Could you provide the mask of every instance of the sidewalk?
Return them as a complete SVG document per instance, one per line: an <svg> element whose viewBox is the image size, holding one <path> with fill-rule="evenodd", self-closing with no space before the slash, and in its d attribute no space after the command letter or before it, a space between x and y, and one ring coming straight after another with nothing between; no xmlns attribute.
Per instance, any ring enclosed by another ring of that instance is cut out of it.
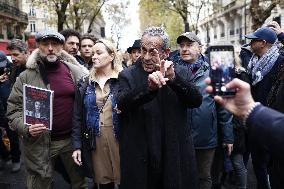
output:
<svg viewBox="0 0 284 189"><path fill-rule="evenodd" d="M25 182L26 176L25 169L23 163L20 171L16 173L10 173L11 164L4 168L6 169L0 171L0 189L27 189L26 186L26 180ZM55 173L54 180L54 189L71 189L70 185L64 181L62 177L57 173ZM248 184L247 188L252 189L256 189L256 182L255 177L253 173L252 166L250 160L248 167ZM227 182L222 188L223 189L234 189L234 187L229 185ZM88 180L90 188L91 189L92 184L92 180Z"/></svg>
<svg viewBox="0 0 284 189"><path fill-rule="evenodd" d="M16 173L12 173L10 172L11 168L11 161L8 165L7 164L3 170L0 170L0 188L3 189L26 189L25 178L26 180L25 172L25 168L24 170L23 164L20 171Z"/></svg>
<svg viewBox="0 0 284 189"><path fill-rule="evenodd" d="M5 169L0 171L0 189L27 189L26 184L26 174L24 164L22 163L21 169L20 171L16 173L12 173L10 172L11 168L11 163L5 167ZM71 188L69 184L65 182L61 176L57 173L55 173L54 180L54 189L69 189Z"/></svg>

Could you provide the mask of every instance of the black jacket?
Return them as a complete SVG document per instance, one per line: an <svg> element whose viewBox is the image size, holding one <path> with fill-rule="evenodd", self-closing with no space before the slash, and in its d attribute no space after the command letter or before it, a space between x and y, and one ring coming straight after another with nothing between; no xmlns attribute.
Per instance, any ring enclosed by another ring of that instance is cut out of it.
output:
<svg viewBox="0 0 284 189"><path fill-rule="evenodd" d="M247 123L251 129L255 136L255 140L259 146L263 147L273 158L282 159L283 161L284 157L284 126L283 128L284 122L284 114L276 111L272 109L259 105L252 112L249 116L247 120Z"/></svg>
<svg viewBox="0 0 284 189"><path fill-rule="evenodd" d="M121 178L121 189L154 189L158 188L185 189L194 189L198 188L198 178L193 144L189 128L186 123L187 113L187 108L194 108L200 106L202 101L202 97L197 88L184 78L187 74L187 70L183 70L177 64L175 67L176 78L171 82L157 91L151 93L148 89L148 73L143 70L141 61L134 63L136 64L121 72L119 76L119 89L117 99L118 109L122 111L121 115L120 142Z"/></svg>
<svg viewBox="0 0 284 189"><path fill-rule="evenodd" d="M245 153L248 149L248 141L247 137L248 132L246 127L243 124L242 120L241 120L235 116L233 118L233 126L234 130L233 131L234 135L233 154L241 154ZM236 77L248 83L250 83L250 79L245 69L236 69L239 71L236 71Z"/></svg>
<svg viewBox="0 0 284 189"><path fill-rule="evenodd" d="M278 64L276 71L277 69L277 71L273 77L274 79L272 87L268 95L267 100L267 105L272 108L283 113L284 113L284 56L282 55L280 55L277 61L278 61L277 66Z"/></svg>
<svg viewBox="0 0 284 189"><path fill-rule="evenodd" d="M251 86L252 95L255 101L261 102L264 106L267 106L268 104L268 97L271 90L276 83L275 83L277 79L279 76L279 67L284 61L284 56L280 55L276 61L274 65L268 74L264 76L262 80L255 85L253 86Z"/></svg>
<svg viewBox="0 0 284 189"><path fill-rule="evenodd" d="M7 119L5 113L6 115L7 107L7 101L11 91L13 85L16 79L23 70L24 72L25 68L23 67L13 66L13 64L12 63L8 63L5 68L10 70L9 80L2 82L0 82L0 127L3 123L2 124L3 120L6 124ZM0 75L3 74L1 71ZM3 68L2 68L3 70L5 69ZM4 125L6 125L5 123Z"/></svg>

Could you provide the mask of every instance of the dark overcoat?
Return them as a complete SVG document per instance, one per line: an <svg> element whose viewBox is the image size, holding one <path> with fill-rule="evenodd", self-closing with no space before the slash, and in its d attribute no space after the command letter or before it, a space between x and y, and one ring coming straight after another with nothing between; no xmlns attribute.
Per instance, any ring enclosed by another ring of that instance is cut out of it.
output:
<svg viewBox="0 0 284 189"><path fill-rule="evenodd" d="M175 79L156 91L152 92L148 89L148 73L144 71L141 61L139 60L134 65L121 72L119 76L119 87L117 100L118 108L121 112L121 123L119 140L120 144L121 172L121 189L194 189L198 188L198 178L193 144L190 132L190 127L186 124L187 112L187 108L194 108L200 106L203 98L195 86L186 80L186 70L184 70L177 65L175 67Z"/></svg>

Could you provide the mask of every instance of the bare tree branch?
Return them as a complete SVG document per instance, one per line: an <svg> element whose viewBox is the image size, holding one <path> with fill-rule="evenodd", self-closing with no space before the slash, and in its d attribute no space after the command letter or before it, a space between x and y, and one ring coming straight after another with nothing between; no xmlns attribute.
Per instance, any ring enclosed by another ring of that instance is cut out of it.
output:
<svg viewBox="0 0 284 189"><path fill-rule="evenodd" d="M252 29L255 30L260 27L262 26L262 25L265 21L271 14L271 11L275 8L278 3L280 3L280 0L272 0L267 8L264 9L261 4L260 0L251 0L250 8L249 9L252 16Z"/></svg>
<svg viewBox="0 0 284 189"><path fill-rule="evenodd" d="M96 11L96 13L95 11L90 20L90 21L87 32L90 33L91 33L92 29L92 26L94 21L96 17L99 13L101 9L106 2L108 0L103 0L103 2L102 3Z"/></svg>

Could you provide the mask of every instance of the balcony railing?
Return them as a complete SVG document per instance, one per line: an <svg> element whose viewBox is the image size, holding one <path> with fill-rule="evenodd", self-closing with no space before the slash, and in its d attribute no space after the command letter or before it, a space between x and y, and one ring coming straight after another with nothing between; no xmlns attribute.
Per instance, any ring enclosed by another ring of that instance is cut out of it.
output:
<svg viewBox="0 0 284 189"><path fill-rule="evenodd" d="M227 5L223 7L223 9L224 11L229 9L235 6L236 5L236 1L235 0L233 1Z"/></svg>
<svg viewBox="0 0 284 189"><path fill-rule="evenodd" d="M7 15L20 22L22 22L28 24L28 17L27 13L24 12L20 10L16 7L10 5L4 2L1 2L0 0L0 14L3 13Z"/></svg>

